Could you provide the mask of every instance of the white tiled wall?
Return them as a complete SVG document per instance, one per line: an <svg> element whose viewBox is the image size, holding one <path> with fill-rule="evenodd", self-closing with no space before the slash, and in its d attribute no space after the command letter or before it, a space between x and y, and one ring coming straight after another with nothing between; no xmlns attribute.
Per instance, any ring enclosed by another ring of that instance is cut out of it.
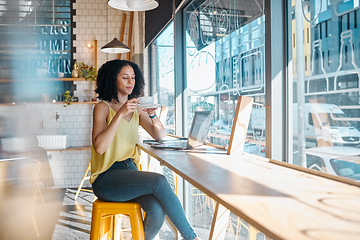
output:
<svg viewBox="0 0 360 240"><path fill-rule="evenodd" d="M75 86L76 84L76 89L73 96L74 96L78 97L78 101L81 102L88 101L92 101L92 97L93 99L95 96L94 92L95 88L94 83L89 80L87 81L74 81Z"/></svg>
<svg viewBox="0 0 360 240"><path fill-rule="evenodd" d="M100 52L101 48L115 37L120 38L120 32L124 11L116 10L108 6L107 1L101 0L76 0L72 8L76 11L76 15L72 17L77 26L73 30L74 35L76 35L76 39L73 44L77 51L72 56L79 62L83 62L91 66L95 66L99 69L104 62L117 58L117 54L109 54ZM50 152L50 161L56 185L60 187L77 187L79 184L87 168L90 158L90 151L71 151L67 152ZM65 109L57 109L61 112L59 120L64 124L68 124L65 130L71 132L70 135L71 146L91 145L92 109L93 105L75 104ZM74 95L79 98L79 102L88 101L94 96L94 84L88 81L79 81L74 83L77 85ZM125 11L126 17L126 21L123 43L129 46L128 42L129 36L129 27L130 13ZM88 43L94 45L94 40L97 40L97 48L87 48ZM121 54L121 59L126 59L126 54ZM141 13L138 17L143 18L145 14ZM91 185L86 181L84 186ZM95 53L97 60L95 65ZM133 35L132 39L138 37ZM140 37L143 43L143 36ZM142 29L141 33L145 32Z"/></svg>
<svg viewBox="0 0 360 240"><path fill-rule="evenodd" d="M108 6L107 1L101 0L77 0L72 7L77 11L72 21L76 22L76 27L72 32L77 36L72 46L76 47L76 51L72 56L79 62L83 62L89 65L95 66L95 49L86 47L87 43L93 44L97 39L97 47L96 51L97 61L96 65L99 69L102 64L109 60L116 59L118 54L109 54L100 52L101 48L116 36L119 40L124 11L116 10ZM54 106L48 112L46 123L50 123L46 131L61 132L70 136L71 146L78 146L91 145L92 109L94 105L88 104L74 104L68 107ZM79 184L87 168L90 158L90 151L58 151L54 152L48 152L56 186L61 187L77 187ZM74 95L79 98L79 102L88 101L93 97L94 91L93 83L89 81L78 81L74 83L77 85ZM133 50L136 37L140 43L140 47L137 46L138 51L142 52L144 39L143 35L144 31L144 12L133 15L138 19L140 31L137 31L140 36L132 36L132 48ZM126 16L126 22L123 42L128 46L130 12L125 12ZM60 116L59 120L54 123L55 115L54 111L59 111ZM126 59L126 54L122 54L120 59ZM84 187L90 186L89 182L85 181ZM60 122L60 129L58 127Z"/></svg>
<svg viewBox="0 0 360 240"><path fill-rule="evenodd" d="M88 166L90 159L90 151L83 150L81 151L54 151L48 152L48 156L53 176L55 184L55 186L60 188L69 187L77 188ZM83 187L89 187L90 185L89 181L85 181Z"/></svg>
<svg viewBox="0 0 360 240"><path fill-rule="evenodd" d="M95 39L97 42L97 47L96 51L98 68L107 61L117 58L117 54L101 53L101 47L108 43L115 37L120 41L121 28L124 15L125 13L126 17L125 29L122 42L130 47L131 46L130 56L136 53L133 50L136 48L137 53L142 53L144 44L144 12L137 12L133 14L137 21L133 21L139 25L133 27L131 44L129 44L129 40L130 12L126 12L114 9L108 6L107 1L101 0L76 0L72 7L76 10L76 14L73 18L73 20L76 24L76 28L72 31L76 35L76 39L73 43L73 46L76 47L76 53L72 56L79 62L83 62L89 65L95 66L94 57L94 48L88 48L85 46L89 43L93 44ZM121 54L121 59L126 59L126 54ZM136 42L141 46L133 46Z"/></svg>
<svg viewBox="0 0 360 240"><path fill-rule="evenodd" d="M0 115L7 119L9 128L12 129L14 135L21 135L23 134L35 136L39 134L67 134L71 147L84 146L91 146L92 111L94 104L72 104L66 107L59 103L55 104L49 103L28 103L24 105L20 104L13 106L0 106ZM117 54L107 54L100 51L101 47L110 41L115 37L115 14L116 16L116 37L120 40L120 30L124 12L109 7L106 0L76 0L72 7L77 11L72 21L76 22L76 28L72 29L76 39L73 44L77 51L72 56L79 62L83 62L89 65L95 66L95 49L86 47L87 43L93 43L97 39L97 47L96 52L98 68L107 61L117 58ZM80 151L49 151L48 156L56 187L60 188L69 187L77 188L85 172L90 160L90 150L82 150ZM132 48L135 42L141 45L136 47L136 54L142 54L144 43L144 12L140 12L133 15L137 20L138 26L132 37L133 41ZM79 98L79 102L88 101L94 96L94 84L90 81L75 81L76 87L74 94ZM123 42L128 45L129 24L127 21ZM125 59L127 54L122 54L120 59ZM127 16L126 20L129 21L130 13L126 12ZM89 182L85 182L84 187L90 186ZM55 119L58 114L59 118ZM133 55L134 51L130 53Z"/></svg>
<svg viewBox="0 0 360 240"><path fill-rule="evenodd" d="M7 126L10 130L14 130L13 135L23 137L31 142L24 142L33 146L36 135L68 135L68 140L71 147L91 146L92 112L94 104L78 104L74 103L66 107L62 104L58 103L29 103L25 104L18 104L11 106L0 106L0 116L7 119ZM55 183L55 187L61 188L66 187L77 187L81 180L90 161L90 150L72 151L62 151L48 151L48 156ZM85 182L84 186L90 186L89 182ZM29 147L22 147L28 150Z"/></svg>
<svg viewBox="0 0 360 240"><path fill-rule="evenodd" d="M40 114L41 118L46 119L43 132L46 134L64 134L68 135L68 139L71 147L91 146L92 113L93 104L75 104L65 107L60 104L52 104L45 106L44 110L37 109ZM57 187L77 187L79 184L83 176L90 161L90 150L82 150L80 151L52 151L48 152L48 156L54 179L55 185ZM89 182L85 182L84 187L89 186ZM56 121L56 113L57 113L59 117Z"/></svg>

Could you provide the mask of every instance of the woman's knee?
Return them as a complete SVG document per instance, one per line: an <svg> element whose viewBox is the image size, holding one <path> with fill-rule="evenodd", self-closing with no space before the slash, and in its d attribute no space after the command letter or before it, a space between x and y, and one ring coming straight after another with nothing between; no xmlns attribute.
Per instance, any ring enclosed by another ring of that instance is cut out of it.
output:
<svg viewBox="0 0 360 240"><path fill-rule="evenodd" d="M148 213L150 217L150 214L152 218L155 219L160 222L164 221L166 214L162 206L159 202L155 200L156 201L151 201L148 206L148 208L146 212L147 215Z"/></svg>
<svg viewBox="0 0 360 240"><path fill-rule="evenodd" d="M169 186L169 184L165 176L161 174L157 174L156 177L156 185L161 186Z"/></svg>
<svg viewBox="0 0 360 240"><path fill-rule="evenodd" d="M148 194L150 195L145 195L136 199L136 201L140 203L141 206L146 213L147 216L151 216L151 219L159 219L160 221L163 219L165 219L166 214L162 206L155 196Z"/></svg>

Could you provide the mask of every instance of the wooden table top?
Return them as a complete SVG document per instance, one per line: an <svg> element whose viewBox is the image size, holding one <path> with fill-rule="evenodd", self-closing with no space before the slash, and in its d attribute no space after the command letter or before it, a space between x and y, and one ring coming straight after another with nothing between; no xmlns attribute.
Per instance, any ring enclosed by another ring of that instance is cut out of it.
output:
<svg viewBox="0 0 360 240"><path fill-rule="evenodd" d="M304 172L271 163L269 159L250 154L227 155L225 151L206 146L184 151L154 149L140 140L139 148L158 160L162 164L168 167L196 187L271 238L276 239L300 240L304 239L319 240L328 239L345 240L360 240L360 187L336 181Z"/></svg>

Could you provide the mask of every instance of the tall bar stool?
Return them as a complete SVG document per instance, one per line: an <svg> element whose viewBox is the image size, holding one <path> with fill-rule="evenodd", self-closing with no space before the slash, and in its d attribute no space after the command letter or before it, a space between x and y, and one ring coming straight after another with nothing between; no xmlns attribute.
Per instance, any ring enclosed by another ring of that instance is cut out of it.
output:
<svg viewBox="0 0 360 240"><path fill-rule="evenodd" d="M138 203L132 202L127 202L123 203L119 202L105 202L98 199L93 202L92 214L91 227L90 240L98 240L100 235L100 229L110 229L112 239L114 239L115 228L116 226L115 221L101 221L102 219L105 220L105 218L113 217L119 214L128 215L130 218L132 237L133 240L145 240L144 233L143 222L142 218L141 207ZM104 226L105 223L111 226Z"/></svg>
<svg viewBox="0 0 360 240"><path fill-rule="evenodd" d="M87 189L83 188L82 187L85 181L85 180L89 180L90 179L90 175L88 175L89 172L91 168L91 162L90 162L80 183L76 192L74 200L76 201L76 200L79 195L80 191L93 192L91 189Z"/></svg>

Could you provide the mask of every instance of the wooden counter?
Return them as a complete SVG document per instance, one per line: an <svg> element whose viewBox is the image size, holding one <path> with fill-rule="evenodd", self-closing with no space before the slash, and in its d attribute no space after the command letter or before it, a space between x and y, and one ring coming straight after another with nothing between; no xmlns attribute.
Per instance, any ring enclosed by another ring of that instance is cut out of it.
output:
<svg viewBox="0 0 360 240"><path fill-rule="evenodd" d="M227 155L225 151L204 146L195 150L178 151L154 149L140 140L138 148L155 158L162 164L166 166L219 203L273 239L305 240L329 240L333 239L340 240L360 240L360 187L336 181L271 163L269 159L249 154Z"/></svg>

